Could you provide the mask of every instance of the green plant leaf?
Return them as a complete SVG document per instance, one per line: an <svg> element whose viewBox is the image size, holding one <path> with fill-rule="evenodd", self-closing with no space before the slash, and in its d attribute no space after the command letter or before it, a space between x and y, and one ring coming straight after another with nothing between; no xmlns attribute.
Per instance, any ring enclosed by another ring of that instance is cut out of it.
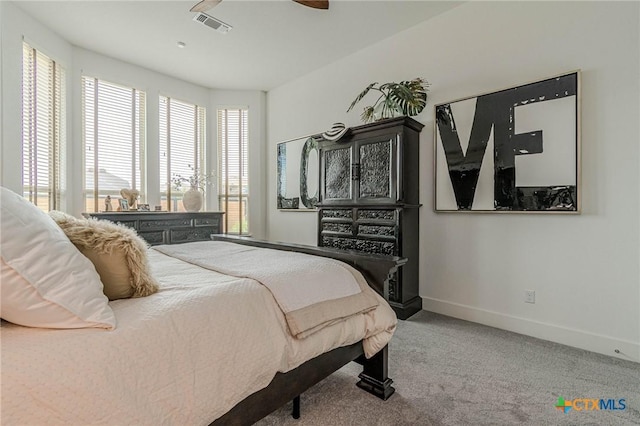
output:
<svg viewBox="0 0 640 426"><path fill-rule="evenodd" d="M351 111L358 102L364 98L367 94L373 87L379 83L375 82L370 84L356 97L356 98L351 104L347 111L347 112Z"/></svg>
<svg viewBox="0 0 640 426"><path fill-rule="evenodd" d="M404 115L411 116L417 115L425 108L427 98L426 87L428 87L428 83L422 78L418 78L408 81L403 81L395 86L393 91L388 95L398 104L400 109Z"/></svg>
<svg viewBox="0 0 640 426"><path fill-rule="evenodd" d="M383 102L382 112L380 118L391 118L395 116L397 112L402 112L400 106L393 97L389 96Z"/></svg>
<svg viewBox="0 0 640 426"><path fill-rule="evenodd" d="M366 123L370 122L374 120L374 108L371 106L367 106L369 107L364 108L362 115L361 113L361 118L364 123Z"/></svg>
<svg viewBox="0 0 640 426"><path fill-rule="evenodd" d="M414 116L420 113L426 106L429 83L424 78L414 78L414 79L398 83L394 82L385 83L378 86L377 82L372 83L365 88L351 104L347 111L348 112L372 90L380 92L379 98L370 106L365 108L361 116L362 119L365 123L373 121L377 118L388 118L400 114L410 116Z"/></svg>
<svg viewBox="0 0 640 426"><path fill-rule="evenodd" d="M380 85L379 89L388 95L391 91L395 90L395 86L397 86L397 83L393 82L388 82L390 83L385 83L381 85Z"/></svg>

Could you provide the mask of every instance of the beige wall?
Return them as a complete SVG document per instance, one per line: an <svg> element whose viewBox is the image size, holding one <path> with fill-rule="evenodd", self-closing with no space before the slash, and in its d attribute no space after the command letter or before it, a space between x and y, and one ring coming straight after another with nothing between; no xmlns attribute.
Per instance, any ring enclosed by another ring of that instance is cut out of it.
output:
<svg viewBox="0 0 640 426"><path fill-rule="evenodd" d="M268 221L269 239L316 244L316 214L276 211L275 145L279 141L328 129L333 122L342 121L351 126L360 124L358 111L346 114L346 107L369 82L399 81L423 75L432 83L428 106L416 119L426 125L421 135L421 215L420 292L426 309L624 358L640 360L640 317L639 182L640 50L639 39L640 3L628 2L470 2L267 93L268 123ZM582 166L583 212L581 216L469 214L437 214L433 212L433 105L553 76L581 68L582 72ZM537 304L523 303L525 289L536 290Z"/></svg>

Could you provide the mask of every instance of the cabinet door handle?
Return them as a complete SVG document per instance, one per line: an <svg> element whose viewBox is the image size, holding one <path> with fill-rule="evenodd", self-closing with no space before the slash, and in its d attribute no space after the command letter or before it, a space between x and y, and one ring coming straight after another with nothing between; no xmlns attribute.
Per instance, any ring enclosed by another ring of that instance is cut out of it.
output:
<svg viewBox="0 0 640 426"><path fill-rule="evenodd" d="M360 164L356 163L353 163L351 167L351 174L352 180L359 180L360 178Z"/></svg>

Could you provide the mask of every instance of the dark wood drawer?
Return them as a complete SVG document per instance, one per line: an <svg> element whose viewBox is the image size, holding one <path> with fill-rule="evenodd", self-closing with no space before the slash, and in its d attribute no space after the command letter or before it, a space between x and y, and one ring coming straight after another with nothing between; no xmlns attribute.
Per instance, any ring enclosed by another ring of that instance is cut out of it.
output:
<svg viewBox="0 0 640 426"><path fill-rule="evenodd" d="M142 231L150 229L163 229L177 227L191 227L191 219L174 219L146 220L142 219L139 221L139 225L138 230Z"/></svg>
<svg viewBox="0 0 640 426"><path fill-rule="evenodd" d="M330 233L337 233L346 235L351 236L353 232L352 222L343 223L335 222L322 222L322 232L325 233L329 232Z"/></svg>
<svg viewBox="0 0 640 426"><path fill-rule="evenodd" d="M169 238L169 244L183 243L186 242L201 241L210 240L210 235L214 234L219 232L217 227L200 227L196 228L172 229L169 230L170 237Z"/></svg>
<svg viewBox="0 0 640 426"><path fill-rule="evenodd" d="M350 209L322 209L321 212L322 218L332 218L353 219L353 210L349 208Z"/></svg>
<svg viewBox="0 0 640 426"><path fill-rule="evenodd" d="M380 221L396 221L396 211L389 209L358 209L357 214L357 221L369 220Z"/></svg>
<svg viewBox="0 0 640 426"><path fill-rule="evenodd" d="M397 255L396 245L395 242L375 241L372 240L358 239L355 244L355 249L362 252L371 253L376 254Z"/></svg>
<svg viewBox="0 0 640 426"><path fill-rule="evenodd" d="M162 230L155 231L142 231L138 232L141 237L151 245L158 245L166 243L165 238L165 232Z"/></svg>
<svg viewBox="0 0 640 426"><path fill-rule="evenodd" d="M396 255L397 251L395 242L387 241L378 241L363 239L349 238L345 238L334 236L322 235L322 246L335 248L345 250L356 250L362 252L376 254Z"/></svg>
<svg viewBox="0 0 640 426"><path fill-rule="evenodd" d="M351 238L342 238L338 237L322 236L322 245L326 247L330 247L345 250L355 250L355 239Z"/></svg>
<svg viewBox="0 0 640 426"><path fill-rule="evenodd" d="M396 234L396 227L392 225L386 225L364 224L359 224L357 228L357 236L374 237L386 237L395 238Z"/></svg>
<svg viewBox="0 0 640 426"><path fill-rule="evenodd" d="M216 217L217 218L198 218L194 219L194 226L199 227L203 226L218 227L220 226L220 219Z"/></svg>

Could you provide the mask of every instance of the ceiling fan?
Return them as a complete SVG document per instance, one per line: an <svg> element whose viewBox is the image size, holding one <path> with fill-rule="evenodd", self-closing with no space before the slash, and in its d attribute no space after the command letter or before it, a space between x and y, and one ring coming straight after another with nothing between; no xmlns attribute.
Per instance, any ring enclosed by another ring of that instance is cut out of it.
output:
<svg viewBox="0 0 640 426"><path fill-rule="evenodd" d="M218 5L222 0L201 0L190 9L191 12L204 12ZM329 0L292 0L305 6L317 9L329 9Z"/></svg>

